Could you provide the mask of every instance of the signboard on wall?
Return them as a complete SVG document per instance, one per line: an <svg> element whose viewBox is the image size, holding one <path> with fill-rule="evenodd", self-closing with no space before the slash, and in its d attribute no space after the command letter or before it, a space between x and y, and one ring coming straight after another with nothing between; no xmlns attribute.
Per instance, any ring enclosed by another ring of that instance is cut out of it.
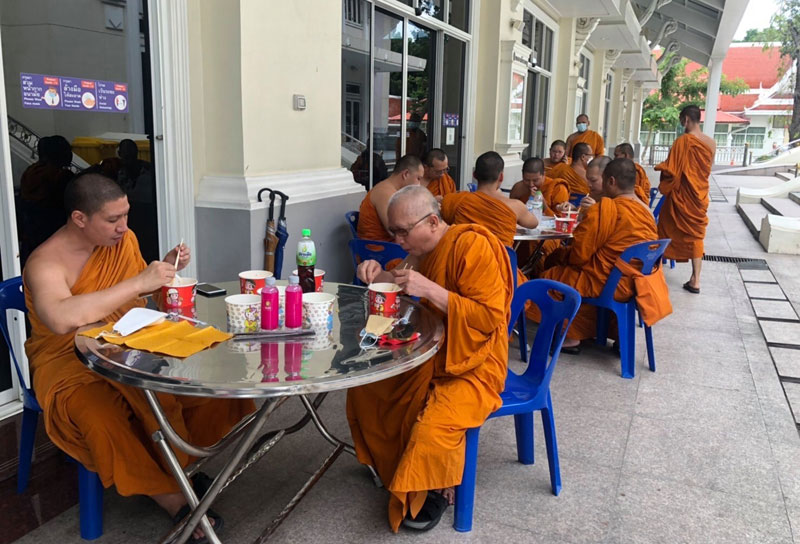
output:
<svg viewBox="0 0 800 544"><path fill-rule="evenodd" d="M75 111L90 111L112 113L128 113L128 96L126 83L97 80L74 77L21 73L20 78L22 104L23 108L45 109Z"/></svg>

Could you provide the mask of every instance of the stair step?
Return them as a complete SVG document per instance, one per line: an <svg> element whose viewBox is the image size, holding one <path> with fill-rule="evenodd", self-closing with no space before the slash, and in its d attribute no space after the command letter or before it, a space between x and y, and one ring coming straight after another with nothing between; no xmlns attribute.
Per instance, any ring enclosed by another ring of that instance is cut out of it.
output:
<svg viewBox="0 0 800 544"><path fill-rule="evenodd" d="M787 217L800 217L800 205L796 202L788 198L774 197L770 197L766 198L761 198L761 204L771 213Z"/></svg>
<svg viewBox="0 0 800 544"><path fill-rule="evenodd" d="M789 199L790 199L798 204L800 204L800 192L793 192L788 194Z"/></svg>
<svg viewBox="0 0 800 544"><path fill-rule="evenodd" d="M773 175L778 178L784 181L789 181L795 178L794 174L791 172L777 172Z"/></svg>
<svg viewBox="0 0 800 544"><path fill-rule="evenodd" d="M761 228L762 219L768 214L768 210L760 203L739 203L736 207L745 224L754 236L758 239L759 232Z"/></svg>

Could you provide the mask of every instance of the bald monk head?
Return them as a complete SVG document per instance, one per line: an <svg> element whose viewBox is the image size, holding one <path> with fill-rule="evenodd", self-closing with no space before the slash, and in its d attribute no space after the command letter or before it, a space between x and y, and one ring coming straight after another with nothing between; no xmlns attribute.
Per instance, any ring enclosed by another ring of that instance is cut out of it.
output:
<svg viewBox="0 0 800 544"><path fill-rule="evenodd" d="M590 125L590 121L588 115L584 114L581 114L576 117L576 124L577 132L580 133L586 132Z"/></svg>
<svg viewBox="0 0 800 544"><path fill-rule="evenodd" d="M116 182L107 177L97 173L88 173L74 177L65 187L64 204L69 218L66 225L67 229L76 229L97 246L112 246L119 242L127 230L127 215L130 207L125 193Z"/></svg>
<svg viewBox="0 0 800 544"><path fill-rule="evenodd" d="M435 197L424 187L413 185L402 188L389 199L388 211L389 225L388 230L393 234L395 242L411 255L416 256L426 255L434 249L449 226L441 218L439 204Z"/></svg>
<svg viewBox="0 0 800 544"><path fill-rule="evenodd" d="M522 169L522 182L533 192L534 188L540 190L545 180L544 167L544 163L542 159L534 157L524 161Z"/></svg>
<svg viewBox="0 0 800 544"><path fill-rule="evenodd" d="M494 185L498 186L503 180L504 161L498 153L493 151L489 151L479 156L476 160L475 168L473 172L473 176L477 183L479 188Z"/></svg>
<svg viewBox="0 0 800 544"><path fill-rule="evenodd" d="M589 164L586 171L586 177L590 190L589 194L594 201L598 201L603 195L603 174L605 169L612 159L610 157L602 155L604 156L595 157Z"/></svg>
<svg viewBox="0 0 800 544"><path fill-rule="evenodd" d="M399 188L409 185L420 185L424 176L424 169L421 161L416 155L407 154L398 159L390 176L387 180L392 180L392 184Z"/></svg>
<svg viewBox="0 0 800 544"><path fill-rule="evenodd" d="M616 146L614 150L614 158L625 158L633 160L634 156L634 150L631 144L627 143L623 143Z"/></svg>
<svg viewBox="0 0 800 544"><path fill-rule="evenodd" d="M572 165L575 166L586 168L589 162L592 158L592 148L587 144L582 142L575 144L571 152Z"/></svg>
<svg viewBox="0 0 800 544"><path fill-rule="evenodd" d="M609 162L603 173L603 191L604 195L612 198L622 195L627 195L635 197L636 171L635 166L632 160L625 158L617 158Z"/></svg>
<svg viewBox="0 0 800 544"><path fill-rule="evenodd" d="M686 133L699 132L699 128L701 117L701 111L699 107L694 105L688 105L682 109L679 115L679 122L684 128Z"/></svg>
<svg viewBox="0 0 800 544"><path fill-rule="evenodd" d="M554 140L549 149L549 158L552 164L563 162L565 159L567 144L562 140Z"/></svg>
<svg viewBox="0 0 800 544"><path fill-rule="evenodd" d="M422 161L424 169L424 182L428 183L440 177L449 171L449 163L447 155L441 148L435 148L426 152L423 156Z"/></svg>

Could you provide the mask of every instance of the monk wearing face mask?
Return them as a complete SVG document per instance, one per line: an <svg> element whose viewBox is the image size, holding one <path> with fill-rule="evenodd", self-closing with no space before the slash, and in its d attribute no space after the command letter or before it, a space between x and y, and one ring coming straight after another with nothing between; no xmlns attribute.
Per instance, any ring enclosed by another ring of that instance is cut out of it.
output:
<svg viewBox="0 0 800 544"><path fill-rule="evenodd" d="M587 143L592 150L592 155L595 156L605 155L605 150L604 141L601 135L594 131L589 129L590 123L588 116L585 114L580 114L576 119L576 125L577 131L573 133L568 137L566 155L570 156L574 146L579 143Z"/></svg>

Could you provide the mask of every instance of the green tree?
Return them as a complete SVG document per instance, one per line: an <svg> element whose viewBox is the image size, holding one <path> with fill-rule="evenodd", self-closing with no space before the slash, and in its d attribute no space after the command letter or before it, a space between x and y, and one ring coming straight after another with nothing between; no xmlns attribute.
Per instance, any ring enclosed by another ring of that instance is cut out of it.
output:
<svg viewBox="0 0 800 544"><path fill-rule="evenodd" d="M781 41L780 33L774 28L769 27L764 29L755 29L755 28L747 30L745 35L742 40L737 40L741 42L777 42Z"/></svg>
<svg viewBox="0 0 800 544"><path fill-rule="evenodd" d="M690 63L689 59L684 58L663 74L660 90L650 94L644 101L642 115L642 123L648 130L648 137L646 147L650 147L653 132L664 130L675 130L678 124L680 110L687 105L696 105L703 108L706 98L708 75L708 68L703 67L687 73L686 67ZM720 93L733 96L740 94L748 89L747 84L740 78L730 80L723 74L720 83ZM671 59L671 55L661 60L660 66L664 67Z"/></svg>
<svg viewBox="0 0 800 544"><path fill-rule="evenodd" d="M771 28L777 35L776 41L781 42L781 53L789 56L795 66L800 58L800 0L782 0L777 11L771 19ZM789 127L790 140L800 139L800 70L795 70L793 96L793 110L792 117ZM786 70L783 66L779 70Z"/></svg>

